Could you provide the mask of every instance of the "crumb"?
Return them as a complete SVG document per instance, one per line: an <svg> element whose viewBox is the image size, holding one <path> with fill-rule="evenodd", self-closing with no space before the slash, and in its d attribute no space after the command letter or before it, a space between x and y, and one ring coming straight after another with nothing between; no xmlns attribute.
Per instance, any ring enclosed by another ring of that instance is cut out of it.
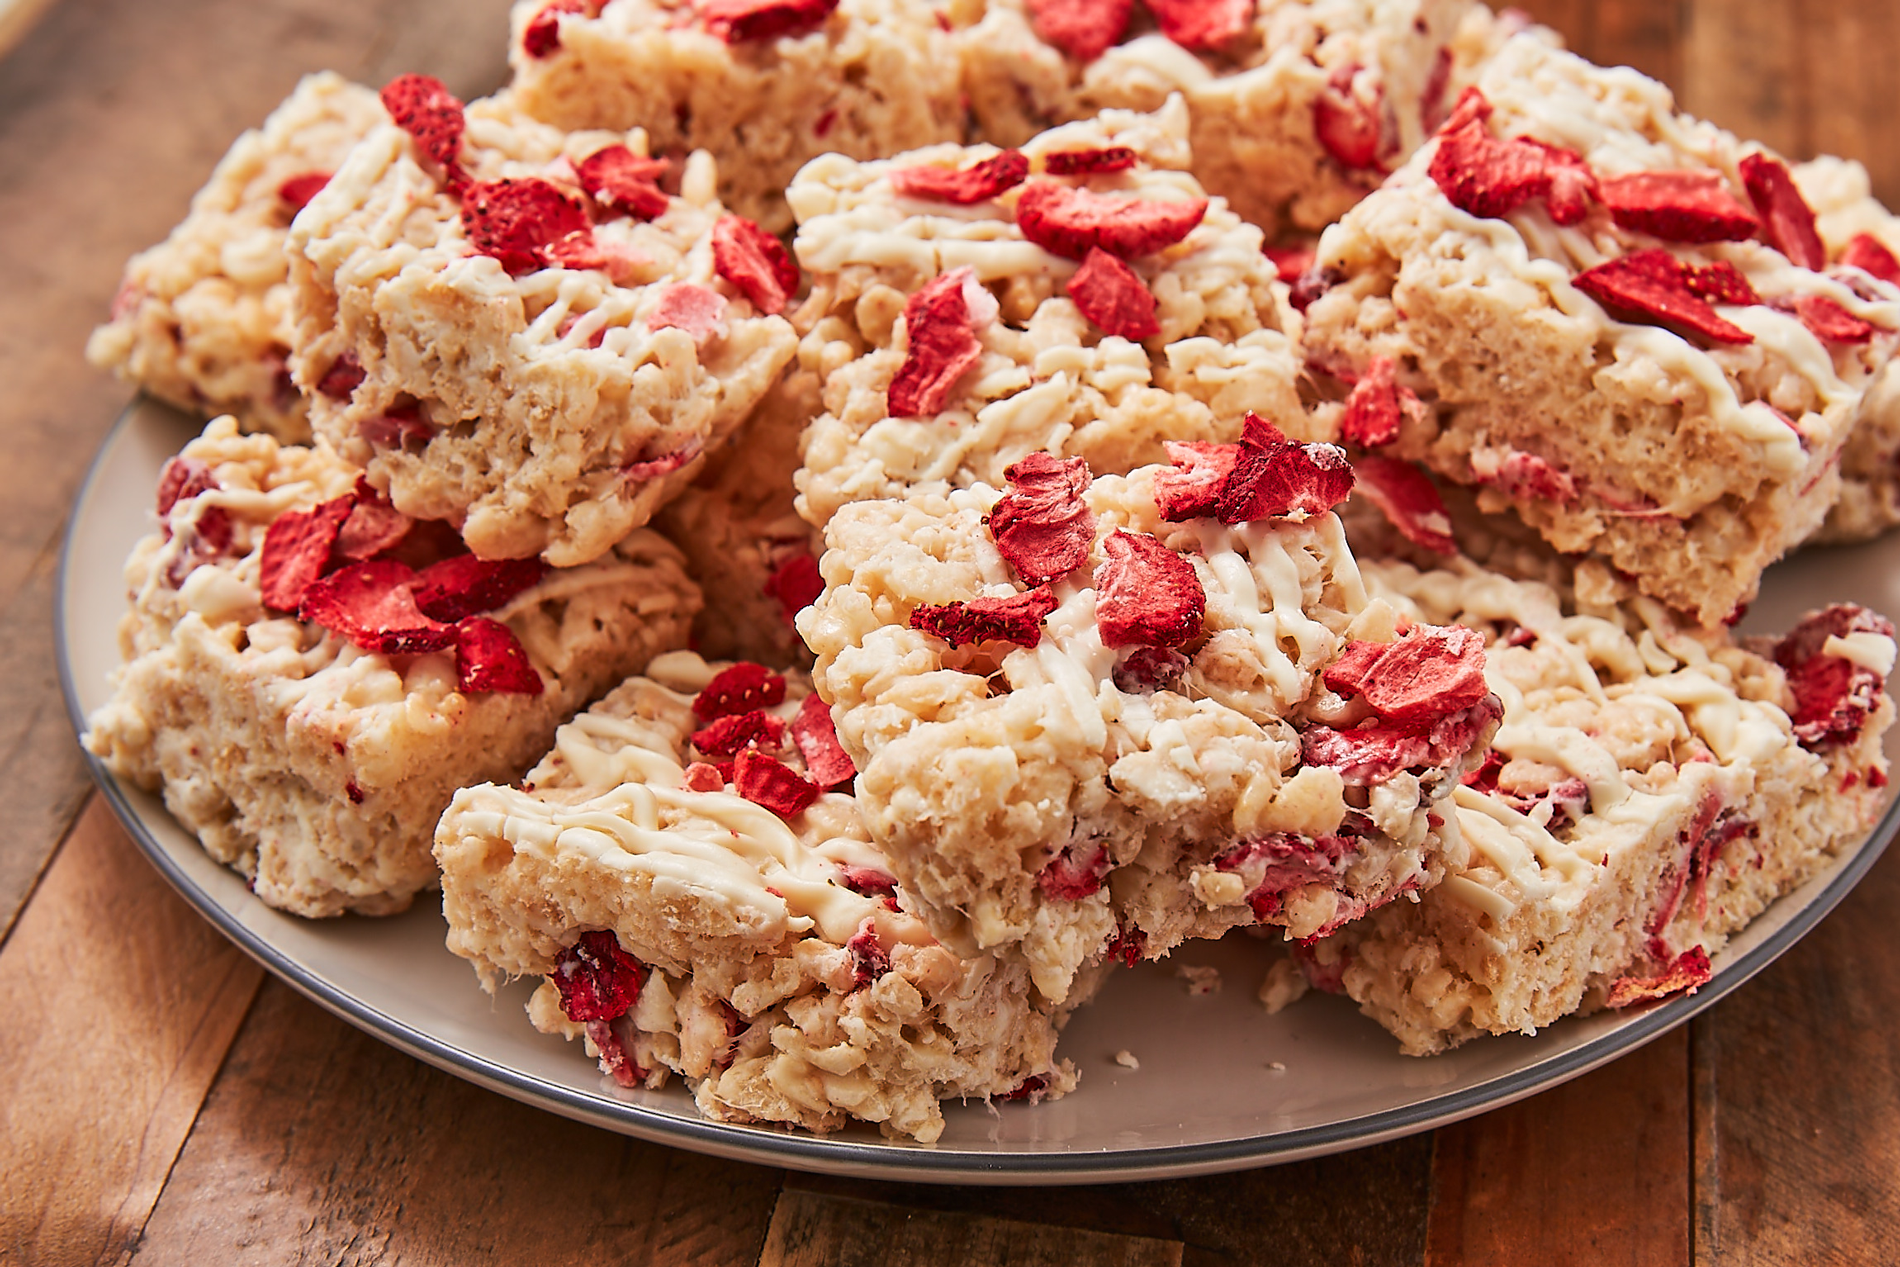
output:
<svg viewBox="0 0 1900 1267"><path fill-rule="evenodd" d="M1117 1064L1131 1070L1138 1071L1140 1067L1138 1059L1128 1050L1124 1049L1116 1052L1113 1058Z"/></svg>
<svg viewBox="0 0 1900 1267"><path fill-rule="evenodd" d="M1271 1071L1277 1073L1284 1073L1287 1067L1283 1062L1277 1061L1268 1062L1267 1068Z"/></svg>
<svg viewBox="0 0 1900 1267"><path fill-rule="evenodd" d="M1294 959L1286 957L1271 962L1258 992L1258 997L1269 1013L1276 1014L1302 997L1309 989L1309 982Z"/></svg>
<svg viewBox="0 0 1900 1267"><path fill-rule="evenodd" d="M1218 992L1222 984L1219 970L1209 966L1177 965L1174 969L1175 975L1188 981L1188 993L1195 996L1207 995Z"/></svg>

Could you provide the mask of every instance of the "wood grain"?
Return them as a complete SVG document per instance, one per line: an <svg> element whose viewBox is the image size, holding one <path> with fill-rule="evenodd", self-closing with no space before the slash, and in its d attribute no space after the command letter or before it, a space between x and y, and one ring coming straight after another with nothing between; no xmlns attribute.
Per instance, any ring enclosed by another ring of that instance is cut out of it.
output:
<svg viewBox="0 0 1900 1267"><path fill-rule="evenodd" d="M137 852L101 800L95 799L73 830L0 956L0 1163L0 1262L78 1264L115 1261L135 1242L263 973L179 898Z"/></svg>
<svg viewBox="0 0 1900 1267"><path fill-rule="evenodd" d="M1183 1246L1177 1242L953 1212L929 1211L790 1188L777 1201L759 1267L1181 1267Z"/></svg>

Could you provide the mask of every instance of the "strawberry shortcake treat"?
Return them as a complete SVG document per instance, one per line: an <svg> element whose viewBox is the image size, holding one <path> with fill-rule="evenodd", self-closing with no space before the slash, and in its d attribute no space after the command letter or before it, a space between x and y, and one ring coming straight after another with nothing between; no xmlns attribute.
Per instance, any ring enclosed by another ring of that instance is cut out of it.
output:
<svg viewBox="0 0 1900 1267"><path fill-rule="evenodd" d="M1261 236L1184 173L1186 114L1178 97L1154 116L1117 111L1048 132L1018 149L944 146L868 163L830 155L809 164L786 194L801 224L793 245L813 284L800 313L800 365L822 377L825 410L805 435L800 512L820 527L847 501L900 495L916 485L1001 485L1006 467L1035 451L1084 457L1097 472L1123 472L1165 459L1164 440L1232 442L1249 409L1270 417L1291 435L1309 428L1299 392L1300 361L1279 325L1274 263L1261 253Z"/></svg>
<svg viewBox="0 0 1900 1267"><path fill-rule="evenodd" d="M267 431L286 443L308 442L307 405L288 368L292 337L291 296L283 244L291 219L342 163L352 146L385 118L374 93L327 72L307 76L259 129L242 134L192 201L190 212L165 241L132 257L108 322L93 333L86 354L94 364L181 408L207 415L233 413L246 429Z"/></svg>
<svg viewBox="0 0 1900 1267"><path fill-rule="evenodd" d="M793 354L796 336L779 313L800 282L784 246L749 220L722 213L713 195L712 162L697 153L678 170L679 195L661 190L674 165L648 157L639 132L565 132L531 120L506 97L464 106L433 79L404 75L381 93L387 114L295 221L289 240L298 316L292 370L312 392L311 424L407 515L452 520L481 558L541 557L560 568L599 558L688 482L749 414Z"/></svg>
<svg viewBox="0 0 1900 1267"><path fill-rule="evenodd" d="M1180 942L1258 923L1311 939L1434 882L1459 858L1434 806L1482 756L1498 718L1477 633L1397 620L1390 605L1369 601L1332 507L1347 496L1353 477L1337 447L1293 442L1251 417L1238 444L1169 443L1173 464L1093 479L1084 460L1035 453L1009 468L1004 489L984 485L846 505L826 527L825 593L798 624L817 657L816 686L833 701L839 737L859 768L859 808L934 935L963 955L1013 948L1027 960L1039 990L1059 1001L1080 969L1103 958L1159 958Z"/></svg>
<svg viewBox="0 0 1900 1267"><path fill-rule="evenodd" d="M780 233L791 225L782 194L801 164L828 151L867 158L962 137L964 121L957 62L948 36L926 0L522 0L513 8L513 95L528 113L563 128L645 129L654 151L673 155L704 148L718 160L718 196L733 211Z"/></svg>
<svg viewBox="0 0 1900 1267"><path fill-rule="evenodd" d="M1485 763L1467 775L1446 809L1469 847L1467 861L1415 903L1394 903L1298 952L1311 981L1349 994L1412 1054L1432 1054L1483 1033L1531 1032L1571 1013L1630 1006L1701 985L1728 937L1868 830L1888 797L1879 740L1895 714L1883 683L1896 658L1892 623L1863 608L1840 604L1808 616L1786 637L1739 644L1724 631L1696 628L1648 598L1597 608L1545 585L1511 580L1466 563L1423 573L1408 564L1365 564L1366 584L1412 620L1460 622L1488 642L1487 676L1505 709Z"/></svg>
<svg viewBox="0 0 1900 1267"><path fill-rule="evenodd" d="M160 530L140 541L125 568L132 607L120 630L125 662L114 674L112 697L90 717L85 743L115 774L163 794L169 811L217 859L248 876L259 899L306 917L399 912L436 877L429 844L433 825L457 788L487 779L513 779L545 749L558 723L657 653L683 644L700 600L674 549L649 531L635 532L594 563L555 572L537 560L487 561L470 554L447 523L411 519L394 508L326 447L280 446L267 435L244 436L230 417L216 420L163 469L157 495Z"/></svg>
<svg viewBox="0 0 1900 1267"><path fill-rule="evenodd" d="M1348 444L1425 464L1445 479L1477 487L1482 510L1516 512L1562 553L1598 555L1652 596L1711 625L1754 596L1763 568L1821 524L1841 485L1836 459L1900 333L1900 302L1863 270L1832 268L1809 206L1782 160L1677 112L1667 88L1628 69L1604 70L1522 35L1506 43L1429 146L1321 238L1302 340L1310 364L1353 386L1339 425Z"/></svg>
<svg viewBox="0 0 1900 1267"><path fill-rule="evenodd" d="M1075 1086L1074 1067L1054 1057L1056 1030L1076 1001L1058 1008L1036 992L1022 963L990 954L959 958L932 938L861 821L850 790L854 767L835 741L829 712L801 674L781 676L753 663L718 665L685 651L667 655L558 731L553 749L518 788L488 784L459 791L436 832L451 950L472 962L486 987L519 975L543 977L528 1006L537 1029L579 1038L620 1086L658 1088L676 1073L691 1086L700 1109L713 1120L785 1124L829 1132L854 1119L877 1122L887 1134L931 1142L944 1130L940 1099L1048 1098Z"/></svg>

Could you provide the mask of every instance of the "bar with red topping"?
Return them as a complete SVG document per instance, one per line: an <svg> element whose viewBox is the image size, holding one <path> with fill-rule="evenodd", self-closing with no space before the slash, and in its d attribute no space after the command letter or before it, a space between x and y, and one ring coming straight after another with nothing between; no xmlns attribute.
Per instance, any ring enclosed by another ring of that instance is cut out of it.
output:
<svg viewBox="0 0 1900 1267"><path fill-rule="evenodd" d="M561 721L658 652L684 644L700 599L675 550L649 531L636 532L591 565L553 571L537 560L486 561L469 553L450 525L402 515L326 447L280 446L267 435L243 436L225 416L165 465L156 495L160 529L139 542L125 568L131 606L120 633L125 663L115 672L112 697L90 718L85 743L119 776L164 794L166 806L215 859L247 875L260 900L306 917L399 912L436 879L429 843L433 825L457 788L487 779L511 780L543 751Z"/></svg>
<svg viewBox="0 0 1900 1267"><path fill-rule="evenodd" d="M749 220L724 213L713 196L714 173L704 153L677 163L649 158L640 132L565 132L533 121L503 97L464 106L433 79L405 75L382 90L389 118L364 140L294 224L289 241L298 316L292 370L312 392L312 426L408 515L455 520L470 548L483 558L541 557L561 568L598 558L686 484L752 410L794 352L795 334L779 314L801 284L783 244Z"/></svg>
<svg viewBox="0 0 1900 1267"><path fill-rule="evenodd" d="M700 1110L714 1120L835 1130L854 1119L878 1123L887 1135L933 1142L944 1128L940 1099L1054 1098L1076 1085L1074 1066L1055 1057L1056 1031L1093 982L1059 1008L1038 994L1022 964L991 955L958 958L933 939L859 817L851 791L854 769L833 734L830 713L800 673L780 675L754 663L719 664L685 651L664 656L558 731L551 751L518 787L483 785L459 791L436 832L451 950L470 960L487 988L523 974L543 978L528 1007L537 1029L584 1040L606 1075L622 1086L660 1087L677 1074L692 1088Z"/></svg>

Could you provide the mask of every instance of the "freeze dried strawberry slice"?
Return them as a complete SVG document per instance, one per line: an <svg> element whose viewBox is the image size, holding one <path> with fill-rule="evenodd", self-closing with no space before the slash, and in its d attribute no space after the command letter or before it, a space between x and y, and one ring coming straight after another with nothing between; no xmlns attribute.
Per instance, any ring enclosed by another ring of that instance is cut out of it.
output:
<svg viewBox="0 0 1900 1267"><path fill-rule="evenodd" d="M880 898L887 908L894 911L901 909L896 897L897 881L886 872L870 867L840 866L842 882L847 889L864 896Z"/></svg>
<svg viewBox="0 0 1900 1267"><path fill-rule="evenodd" d="M1868 233L1859 233L1852 238L1842 252L1841 263L1858 268L1883 281L1900 286L1900 260L1880 241Z"/></svg>
<svg viewBox="0 0 1900 1267"><path fill-rule="evenodd" d="M866 917L855 934L847 940L845 947L853 966L853 989L865 987L891 970L891 961L878 936L874 917Z"/></svg>
<svg viewBox="0 0 1900 1267"><path fill-rule="evenodd" d="M1785 164L1762 153L1754 153L1741 160L1740 171L1746 191L1759 217L1763 238L1799 266L1818 271L1826 266L1826 251L1817 230L1815 214L1800 192Z"/></svg>
<svg viewBox="0 0 1900 1267"><path fill-rule="evenodd" d="M739 662L716 674L693 700L692 709L697 716L708 721L757 709L775 707L785 699L786 682L782 676L756 663Z"/></svg>
<svg viewBox="0 0 1900 1267"><path fill-rule="evenodd" d="M1164 441L1164 449L1174 469L1157 473L1154 483L1156 503L1164 519L1170 522L1180 522L1191 518L1210 517L1215 514L1220 492L1234 468L1240 453L1239 445L1205 442Z"/></svg>
<svg viewBox="0 0 1900 1267"><path fill-rule="evenodd" d="M473 183L465 191L461 219L469 244L475 252L496 258L510 275L520 275L556 263L554 245L570 238L591 238L591 226L584 206L547 180L537 177Z"/></svg>
<svg viewBox="0 0 1900 1267"><path fill-rule="evenodd" d="M1853 315L1832 299L1817 295L1800 295L1791 301L1790 306L1803 325L1818 338L1825 341L1849 344L1869 342L1879 327Z"/></svg>
<svg viewBox="0 0 1900 1267"><path fill-rule="evenodd" d="M1092 62L1123 37L1132 13L1132 0L1029 0L1027 5L1034 31L1040 38L1062 50L1069 57L1081 63Z"/></svg>
<svg viewBox="0 0 1900 1267"><path fill-rule="evenodd" d="M1102 542L1108 559L1095 570L1096 610L1103 645L1113 648L1132 645L1174 648L1188 643L1200 634L1205 613L1205 592L1194 565L1152 536L1118 529Z"/></svg>
<svg viewBox="0 0 1900 1267"><path fill-rule="evenodd" d="M823 788L832 788L850 781L856 774L855 765L838 741L830 709L818 694L814 693L805 698L790 725L792 738L806 764L806 778Z"/></svg>
<svg viewBox="0 0 1900 1267"><path fill-rule="evenodd" d="M966 283L973 283L974 269L966 265L939 276L911 296L905 306L907 353L887 392L887 409L893 417L926 417L942 411L957 380L980 359L983 347L974 330L973 316L965 292Z"/></svg>
<svg viewBox="0 0 1900 1267"><path fill-rule="evenodd" d="M1451 121L1465 120L1460 126L1442 129L1427 173L1456 207L1481 218L1500 218L1549 193L1552 187L1550 156L1543 147L1524 139L1500 140L1490 134L1483 121L1490 107L1470 88ZM1466 102L1483 102L1483 115L1466 109Z"/></svg>
<svg viewBox="0 0 1900 1267"><path fill-rule="evenodd" d="M683 774L684 785L690 790L701 792L711 792L723 790L727 782L726 774L715 765L703 762L691 762L685 768Z"/></svg>
<svg viewBox="0 0 1900 1267"><path fill-rule="evenodd" d="M736 288L764 315L780 313L799 286L799 270L781 241L751 220L734 215L725 215L716 222L712 236L713 261L716 273Z"/></svg>
<svg viewBox="0 0 1900 1267"><path fill-rule="evenodd" d="M1084 317L1105 333L1137 342L1159 334L1160 327L1157 317L1157 302L1140 276L1125 263L1099 248L1092 248L1084 262L1067 283L1066 291Z"/></svg>
<svg viewBox="0 0 1900 1267"><path fill-rule="evenodd" d="M1346 64L1335 68L1313 103L1314 134L1328 154L1341 166L1350 170L1377 167L1385 132L1382 88L1375 82L1370 85L1370 99L1355 92L1355 80L1364 68L1356 64Z"/></svg>
<svg viewBox="0 0 1900 1267"><path fill-rule="evenodd" d="M574 166L581 187L602 207L644 221L655 219L668 211L669 199L656 183L669 167L667 160L638 156L627 145L604 146Z"/></svg>
<svg viewBox="0 0 1900 1267"><path fill-rule="evenodd" d="M1411 463L1374 454L1361 457L1354 467L1356 486L1406 538L1416 544L1440 554L1455 555L1459 553L1458 544L1452 536L1450 519L1438 491L1425 474Z"/></svg>
<svg viewBox="0 0 1900 1267"><path fill-rule="evenodd" d="M1037 885L1045 896L1059 900L1080 900L1098 892L1113 862L1104 842L1097 841L1075 841L1066 846L1037 874Z"/></svg>
<svg viewBox="0 0 1900 1267"><path fill-rule="evenodd" d="M1175 687L1185 675L1191 664L1187 657L1178 652L1163 647L1141 646L1120 659L1112 671L1112 679L1116 689L1128 694L1146 694Z"/></svg>
<svg viewBox="0 0 1900 1267"><path fill-rule="evenodd" d="M734 714L719 718L691 735L691 744L704 756L715 758L731 757L747 747L777 748L783 741L785 725L781 720L762 709L754 709L744 713Z"/></svg>
<svg viewBox="0 0 1900 1267"><path fill-rule="evenodd" d="M690 283L676 283L664 287L655 306L646 318L646 326L650 332L669 327L683 329L698 343L719 331L727 303L723 296L707 287Z"/></svg>
<svg viewBox="0 0 1900 1267"><path fill-rule="evenodd" d="M459 690L466 694L489 692L539 695L544 689L541 679L512 630L503 623L483 617L469 617L457 623L454 629Z"/></svg>
<svg viewBox="0 0 1900 1267"><path fill-rule="evenodd" d="M637 483L656 480L680 469L700 456L703 451L703 444L695 441L657 457L636 459L625 464L620 468L621 478L628 483Z"/></svg>
<svg viewBox="0 0 1900 1267"><path fill-rule="evenodd" d="M800 611L814 602L824 591L825 586L817 560L810 554L802 551L785 559L777 565L762 587L765 594L778 600L788 624L792 622Z"/></svg>
<svg viewBox="0 0 1900 1267"><path fill-rule="evenodd" d="M1214 515L1227 525L1298 514L1303 517L1326 513L1349 496L1354 482L1353 469L1342 450L1332 445L1291 443L1270 423L1249 412L1243 422L1243 431L1235 463L1220 488Z"/></svg>
<svg viewBox="0 0 1900 1267"><path fill-rule="evenodd" d="M1569 504L1578 497L1574 479L1538 455L1514 449L1480 446L1471 452L1470 461L1473 478L1479 483L1495 487L1514 499Z"/></svg>
<svg viewBox="0 0 1900 1267"><path fill-rule="evenodd" d="M893 189L899 196L967 205L989 200L1022 183L1029 173L1029 160L1019 150L1008 149L962 170L933 163L895 170L889 175Z"/></svg>
<svg viewBox="0 0 1900 1267"><path fill-rule="evenodd" d="M811 805L822 793L823 789L798 774L779 760L756 749L748 748L738 753L734 761L733 785L739 795L786 818L796 815Z"/></svg>
<svg viewBox="0 0 1900 1267"><path fill-rule="evenodd" d="M1620 319L1667 326L1680 332L1688 331L1718 343L1752 344L1754 336L1715 313L1714 309L1690 288L1691 267L1661 249L1649 249L1600 264L1577 275L1572 283Z"/></svg>
<svg viewBox="0 0 1900 1267"><path fill-rule="evenodd" d="M168 459L162 468L157 488L157 512L161 519L165 518L179 501L189 500L220 487L209 465L198 458L176 456Z"/></svg>
<svg viewBox="0 0 1900 1267"><path fill-rule="evenodd" d="M364 561L398 545L411 531L414 521L394 508L380 492L359 475L354 492L355 504L338 532L333 549L337 558L354 562Z"/></svg>
<svg viewBox="0 0 1900 1267"><path fill-rule="evenodd" d="M453 623L471 615L499 608L546 577L548 567L538 558L489 560L465 553L433 564L418 573L414 587L415 604L422 612L438 620Z"/></svg>
<svg viewBox="0 0 1900 1267"><path fill-rule="evenodd" d="M1344 654L1322 673L1328 688L1348 697L1359 695L1384 721L1415 726L1473 707L1487 695L1484 640L1477 632L1462 626L1414 625L1393 643L1349 642Z"/></svg>
<svg viewBox="0 0 1900 1267"><path fill-rule="evenodd" d="M1146 0L1147 6L1165 36L1178 45L1194 51L1216 50L1245 32L1253 16L1254 0Z"/></svg>
<svg viewBox="0 0 1900 1267"><path fill-rule="evenodd" d="M1409 404L1416 408L1419 402L1411 390L1396 383L1396 364L1390 357L1374 356L1349 396L1341 424L1343 438L1348 442L1367 448L1381 447L1397 440L1404 415L1403 406Z"/></svg>
<svg viewBox="0 0 1900 1267"><path fill-rule="evenodd" d="M1291 247L1268 245L1263 248L1263 253L1274 263L1278 280L1292 286L1316 264L1316 250L1312 245Z"/></svg>
<svg viewBox="0 0 1900 1267"><path fill-rule="evenodd" d="M1543 196L1552 219L1557 225L1568 226L1580 222L1588 212L1590 200L1598 195L1599 179L1580 153L1530 138L1521 138L1522 142L1536 147L1542 152L1551 186Z"/></svg>
<svg viewBox="0 0 1900 1267"><path fill-rule="evenodd" d="M1829 641L1864 634L1893 637L1895 627L1884 617L1854 604L1836 604L1808 616L1775 647L1774 658L1785 671L1794 706L1790 717L1796 739L1803 747L1818 749L1855 741L1884 692L1884 676L1842 655L1827 652Z"/></svg>
<svg viewBox="0 0 1900 1267"><path fill-rule="evenodd" d="M1463 89L1448 116L1438 129L1436 135L1445 136L1458 132L1472 123L1484 124L1492 115L1494 109L1481 90L1474 86L1468 86Z"/></svg>
<svg viewBox="0 0 1900 1267"><path fill-rule="evenodd" d="M1096 246L1123 259L1156 251L1180 242L1203 221L1210 202L1203 197L1167 202L1114 197L1042 180L1025 185L1018 199L1015 220L1026 238L1057 255L1080 261Z"/></svg>
<svg viewBox="0 0 1900 1267"><path fill-rule="evenodd" d="M1729 261L1722 260L1699 266L1684 265L1684 281L1691 293L1713 304L1751 305L1765 302L1737 267Z"/></svg>
<svg viewBox="0 0 1900 1267"><path fill-rule="evenodd" d="M372 560L347 566L315 581L308 587L298 614L301 620L311 621L343 637L364 650L386 654L405 654L439 650L452 644L456 638L454 626L434 620L418 609L410 586L416 574L404 564L391 560Z"/></svg>
<svg viewBox="0 0 1900 1267"><path fill-rule="evenodd" d="M349 399L366 378L366 373L353 351L346 350L337 357L319 379L316 385L317 392L330 399L342 401Z"/></svg>
<svg viewBox="0 0 1900 1267"><path fill-rule="evenodd" d="M259 571L261 598L266 607L276 611L299 612L309 588L321 578L328 569L334 544L356 501L351 493L306 510L289 511L279 516L268 528L260 554Z"/></svg>
<svg viewBox="0 0 1900 1267"><path fill-rule="evenodd" d="M644 966L620 946L613 931L600 930L582 933L576 944L566 949L548 978L559 992L563 1013L574 1022L612 1021L623 1015L636 1004L644 976Z"/></svg>
<svg viewBox="0 0 1900 1267"><path fill-rule="evenodd" d="M1699 243L1748 239L1760 227L1755 216L1729 190L1724 178L1717 172L1690 170L1652 170L1599 180L1598 195L1619 227L1671 241Z"/></svg>
<svg viewBox="0 0 1900 1267"><path fill-rule="evenodd" d="M1116 172L1132 168L1138 160L1137 152L1129 147L1103 147L1052 152L1043 156L1044 171L1052 175L1073 176Z"/></svg>
<svg viewBox="0 0 1900 1267"><path fill-rule="evenodd" d="M466 123L463 103L451 94L440 80L426 75L405 74L391 81L381 92L381 102L395 123L413 138L417 146L441 171L446 182L453 190L467 181L460 165L460 152Z"/></svg>
<svg viewBox="0 0 1900 1267"><path fill-rule="evenodd" d="M1605 1004L1612 1009L1620 1009L1636 1003L1660 999L1679 992L1691 994L1712 979L1712 966L1705 949L1697 944L1683 952L1670 962L1660 974L1649 977L1622 977L1613 983Z"/></svg>
<svg viewBox="0 0 1900 1267"><path fill-rule="evenodd" d="M767 40L790 34L804 34L823 24L837 6L839 0L697 0L697 9L707 31L730 44Z"/></svg>
<svg viewBox="0 0 1900 1267"><path fill-rule="evenodd" d="M522 41L524 52L534 59L545 59L561 49L560 30L560 18L565 14L581 14L597 16L599 9L598 0L553 0L532 17L524 29Z"/></svg>
<svg viewBox="0 0 1900 1267"><path fill-rule="evenodd" d="M313 171L290 176L280 183L276 196L293 214L303 209L330 181L332 173L321 171Z"/></svg>
<svg viewBox="0 0 1900 1267"><path fill-rule="evenodd" d="M1487 741L1503 711L1496 697L1488 695L1473 707L1431 719L1430 724L1375 721L1347 731L1324 726L1311 726L1301 734L1303 761L1309 765L1335 769L1349 785L1362 786L1382 783L1403 770L1448 766L1464 757L1480 740Z"/></svg>
<svg viewBox="0 0 1900 1267"><path fill-rule="evenodd" d="M989 641L1010 642L1030 649L1040 644L1043 621L1060 603L1048 586L1040 586L1027 592L1002 598L982 598L939 605L923 604L914 609L909 618L908 627L937 636L953 648Z"/></svg>
<svg viewBox="0 0 1900 1267"><path fill-rule="evenodd" d="M1028 455L1004 471L1010 485L992 509L988 523L1000 554L1031 587L1058 580L1086 562L1094 539L1095 519L1082 498L1093 478L1085 458L1063 459L1041 452Z"/></svg>

